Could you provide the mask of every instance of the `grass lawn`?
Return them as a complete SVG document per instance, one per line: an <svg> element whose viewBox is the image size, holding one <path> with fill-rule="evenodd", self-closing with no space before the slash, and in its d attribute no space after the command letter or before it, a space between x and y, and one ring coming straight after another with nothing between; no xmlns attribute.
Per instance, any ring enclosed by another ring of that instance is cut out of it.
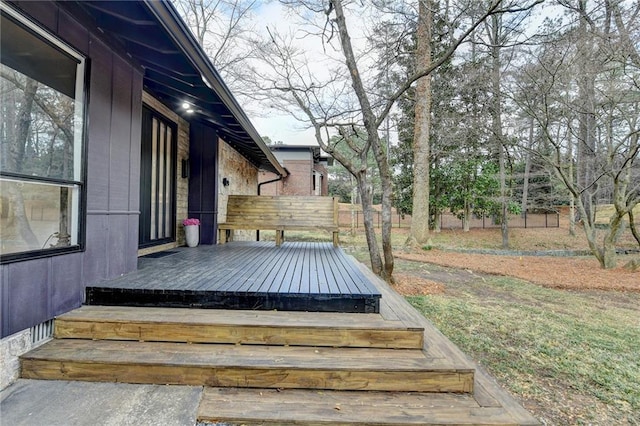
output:
<svg viewBox="0 0 640 426"><path fill-rule="evenodd" d="M545 424L640 424L640 295L602 292L578 292L545 288L515 279L495 276L477 276L473 279L461 281L454 278L445 284L446 291L440 295L414 296L406 299L466 353L476 360L513 393ZM421 266L412 262L398 262L398 270L410 273Z"/></svg>
<svg viewBox="0 0 640 426"><path fill-rule="evenodd" d="M557 425L640 425L640 293L634 292L548 288L513 277L480 273L468 269L447 267L423 262L396 259L394 274L416 278L416 285L429 282L438 284L436 293L422 296L407 296L408 301L465 352L489 372L544 424ZM512 248L522 250L585 249L587 243L582 235L570 236L565 228L533 230L512 230ZM456 249L475 248L500 248L500 231L478 230L470 233L452 232L433 235L434 245ZM355 238L343 232L340 244L363 263L368 264L368 254L361 232ZM406 232L394 230L392 244L400 248L406 239ZM581 279L590 281L590 272L585 270ZM633 240L627 238L626 244L633 246Z"/></svg>

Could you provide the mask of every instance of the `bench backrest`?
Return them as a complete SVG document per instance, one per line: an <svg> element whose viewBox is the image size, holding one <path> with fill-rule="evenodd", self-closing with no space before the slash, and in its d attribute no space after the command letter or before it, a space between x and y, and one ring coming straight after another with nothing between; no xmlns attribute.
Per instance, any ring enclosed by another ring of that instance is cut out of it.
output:
<svg viewBox="0 0 640 426"><path fill-rule="evenodd" d="M225 224L248 224L270 226L333 227L338 227L338 205L336 197L308 196L263 196L229 195L227 206L227 218Z"/></svg>

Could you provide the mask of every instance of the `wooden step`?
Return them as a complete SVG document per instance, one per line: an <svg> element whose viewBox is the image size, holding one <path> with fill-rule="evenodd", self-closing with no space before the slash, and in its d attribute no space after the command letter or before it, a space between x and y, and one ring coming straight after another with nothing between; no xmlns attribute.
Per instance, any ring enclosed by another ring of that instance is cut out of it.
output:
<svg viewBox="0 0 640 426"><path fill-rule="evenodd" d="M22 378L122 382L132 383L202 385L228 387L293 388L316 389L436 392L473 392L474 371L466 366L456 367L444 359L429 359L421 349L333 348L253 345L197 344L95 340L56 339L22 356Z"/></svg>
<svg viewBox="0 0 640 426"><path fill-rule="evenodd" d="M251 311L198 309L125 307L105 306L85 306L56 318L55 326L55 338L66 338L207 343L326 346L333 347L359 347L413 349L423 348L424 327L406 327L402 321L385 320L380 314L347 314L303 312Z"/></svg>
<svg viewBox="0 0 640 426"><path fill-rule="evenodd" d="M410 393L388 392L334 391L251 389L227 388L205 388L198 412L198 421L219 424L258 425L407 425L512 425L516 423L506 410L498 406L483 407L470 394Z"/></svg>

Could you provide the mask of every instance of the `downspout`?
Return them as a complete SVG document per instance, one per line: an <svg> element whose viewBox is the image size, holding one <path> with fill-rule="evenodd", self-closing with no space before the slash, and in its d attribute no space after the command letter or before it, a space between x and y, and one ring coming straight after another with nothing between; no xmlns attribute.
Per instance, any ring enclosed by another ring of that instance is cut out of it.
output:
<svg viewBox="0 0 640 426"><path fill-rule="evenodd" d="M262 185L263 185L280 181L286 176L282 175L278 175L278 177L274 179L267 181L259 183L257 189L257 196L261 195L261 189ZM259 241L260 234L260 230L256 230L256 241ZM284 170L287 174L288 176L290 173L285 167Z"/></svg>
<svg viewBox="0 0 640 426"><path fill-rule="evenodd" d="M257 189L257 195L261 195L261 189L262 185L263 185L280 181L286 176L283 175L279 175L277 178L267 181L259 183ZM285 171L289 176L289 173L287 169L285 167Z"/></svg>

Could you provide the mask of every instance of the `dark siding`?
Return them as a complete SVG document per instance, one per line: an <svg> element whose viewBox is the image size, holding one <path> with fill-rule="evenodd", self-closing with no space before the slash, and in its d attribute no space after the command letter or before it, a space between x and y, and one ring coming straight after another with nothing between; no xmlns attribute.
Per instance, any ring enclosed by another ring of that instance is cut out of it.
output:
<svg viewBox="0 0 640 426"><path fill-rule="evenodd" d="M34 326L34 318L38 318L41 322L50 318L49 313L49 285L50 259L40 259L26 262L4 265L9 268L8 297L8 305L2 308L8 310L8 322L7 326L9 334Z"/></svg>
<svg viewBox="0 0 640 426"><path fill-rule="evenodd" d="M37 1L27 0L25 1L19 1L15 2L17 6L25 12L25 14L33 17L44 27L53 33L57 33L58 25L59 8L52 2L48 1Z"/></svg>
<svg viewBox="0 0 640 426"><path fill-rule="evenodd" d="M195 217L201 219L200 240L201 244L215 244L216 221L217 211L217 161L218 137L214 128L193 121L190 125L190 163L191 169L189 181L189 190L188 205L189 217Z"/></svg>
<svg viewBox="0 0 640 426"><path fill-rule="evenodd" d="M82 283L82 269L83 255L80 253L55 257L51 259L51 279L50 304L48 316L51 317L61 314L78 306L83 302L84 294L84 287Z"/></svg>
<svg viewBox="0 0 640 426"><path fill-rule="evenodd" d="M0 266L0 330L3 337L25 329L79 306L83 302L85 286L134 270L137 266L137 242L139 199L140 129L142 97L142 75L140 70L130 64L100 39L100 35L89 30L72 18L66 10L58 10L56 3L27 1L14 3L35 20L79 51L86 54L91 64L88 111L87 148L87 175L86 188L87 206L85 252L14 263Z"/></svg>
<svg viewBox="0 0 640 426"><path fill-rule="evenodd" d="M84 263L84 273L83 278L86 283L90 283L98 281L107 277L109 258L107 248L107 236L109 232L108 219L108 215L87 215L86 244L86 250L84 255L87 260Z"/></svg>
<svg viewBox="0 0 640 426"><path fill-rule="evenodd" d="M112 80L108 72L112 67L112 54L100 40L92 37L90 48L92 74L90 84L88 147L88 211L108 211L109 179L109 165L111 118L111 104Z"/></svg>
<svg viewBox="0 0 640 426"><path fill-rule="evenodd" d="M131 104L131 116L130 137L131 142L129 152L129 210L137 213L140 209L140 168L141 146L140 142L141 138L142 116L142 97L143 84L141 78L136 78L135 72L132 79L131 91L132 95ZM137 256L139 224L139 218L137 214L133 214L128 217L129 222L128 229L128 241L126 246L130 252L128 254L126 258L126 270L135 270L137 267Z"/></svg>
<svg viewBox="0 0 640 426"><path fill-rule="evenodd" d="M9 303L8 294L9 272L8 267L1 267L0 272L0 336L5 336L11 334L9 331L9 316L8 307Z"/></svg>
<svg viewBox="0 0 640 426"><path fill-rule="evenodd" d="M129 183L131 139L131 67L118 57L113 57L112 80L113 87L112 104L109 166L110 170L109 191L109 209L117 211L129 211Z"/></svg>
<svg viewBox="0 0 640 426"><path fill-rule="evenodd" d="M66 12L60 9L59 16L59 30L58 34L60 38L71 45L82 54L87 55L89 54L89 33L87 29L79 25L77 25L71 16Z"/></svg>

